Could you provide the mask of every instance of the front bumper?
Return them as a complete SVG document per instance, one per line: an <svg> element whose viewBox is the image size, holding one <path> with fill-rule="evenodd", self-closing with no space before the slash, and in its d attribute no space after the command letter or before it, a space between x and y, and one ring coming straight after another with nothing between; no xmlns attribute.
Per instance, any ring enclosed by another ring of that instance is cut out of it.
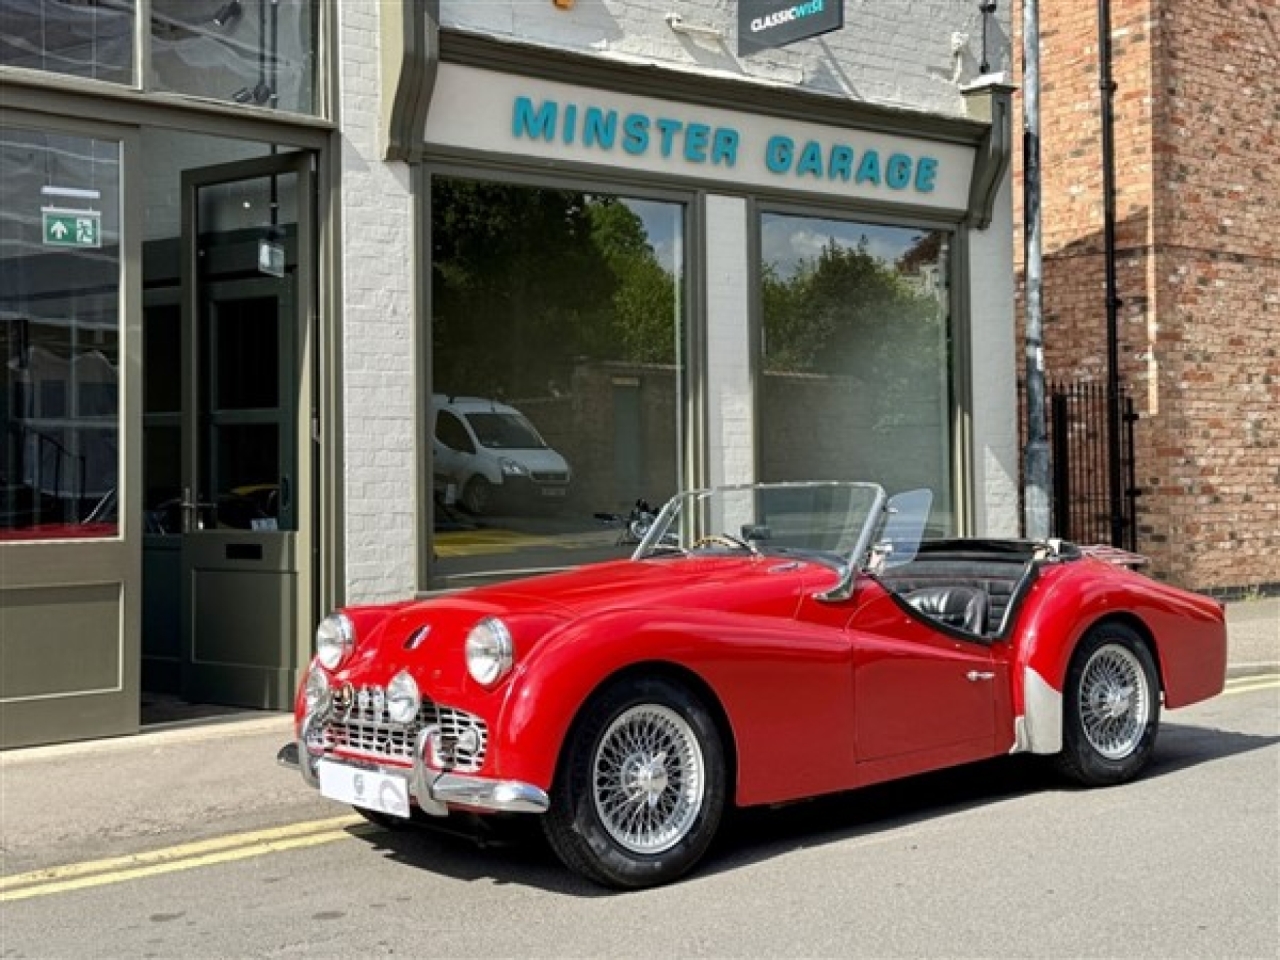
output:
<svg viewBox="0 0 1280 960"><path fill-rule="evenodd" d="M411 769L382 764L373 760L365 761L314 753L308 749L305 726L300 739L285 744L277 754L277 763L298 770L308 785L319 789L318 763L321 759L402 776L408 773L410 794L423 812L435 816L446 816L451 806L492 813L544 813L549 807L549 797L540 787L518 781L496 780L434 768L428 765L425 758L433 753L433 743L440 739L439 728L431 726L419 731Z"/></svg>

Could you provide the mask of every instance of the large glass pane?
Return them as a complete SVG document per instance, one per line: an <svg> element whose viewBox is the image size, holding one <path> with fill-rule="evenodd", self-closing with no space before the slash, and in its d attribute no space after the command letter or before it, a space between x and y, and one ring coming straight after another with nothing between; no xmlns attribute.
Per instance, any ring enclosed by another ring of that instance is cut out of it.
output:
<svg viewBox="0 0 1280 960"><path fill-rule="evenodd" d="M8 127L0 131L0 359L0 418L5 428L0 459L0 539L113 536L117 533L116 489L119 472L119 316L120 258L119 211L120 149L116 142Z"/></svg>
<svg viewBox="0 0 1280 960"><path fill-rule="evenodd" d="M759 406L763 480L858 480L878 483L891 493L925 486L935 493L930 533L955 532L952 473L951 382L947 232L766 213L762 218L763 381Z"/></svg>
<svg viewBox="0 0 1280 960"><path fill-rule="evenodd" d="M152 89L305 114L315 112L316 19L320 5L309 0L151 0L151 74L147 85Z"/></svg>
<svg viewBox="0 0 1280 960"><path fill-rule="evenodd" d="M683 383L682 314L684 219L680 204L569 191L436 178L432 190L432 362L435 394L428 440L432 445L436 526L434 548L439 585L626 555L636 544L622 521L639 501L662 502L679 487Z"/></svg>
<svg viewBox="0 0 1280 960"><path fill-rule="evenodd" d="M124 84L133 84L135 0L95 0L89 3L70 0L0 0L0 65L33 69Z"/></svg>
<svg viewBox="0 0 1280 960"><path fill-rule="evenodd" d="M281 498L289 493L280 485L280 434L276 424L232 424L214 426L209 433L210 445L204 460L204 489L217 490L216 501L207 510L216 510L216 526L222 528L276 530L281 528ZM208 512L201 517L202 526L210 527Z"/></svg>
<svg viewBox="0 0 1280 960"><path fill-rule="evenodd" d="M214 389L213 407L221 411L274 410L281 405L279 336L276 328L277 302L275 298L247 298L231 300L219 308L217 322L212 333Z"/></svg>

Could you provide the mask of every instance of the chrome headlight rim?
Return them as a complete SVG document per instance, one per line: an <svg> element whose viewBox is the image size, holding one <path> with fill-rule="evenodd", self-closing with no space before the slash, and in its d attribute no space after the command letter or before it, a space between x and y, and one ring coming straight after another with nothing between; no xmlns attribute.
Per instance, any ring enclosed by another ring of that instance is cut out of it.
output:
<svg viewBox="0 0 1280 960"><path fill-rule="evenodd" d="M422 703L420 691L415 679L409 671L403 669L395 675L387 686L385 704L389 718L395 723L408 724L417 716Z"/></svg>
<svg viewBox="0 0 1280 960"><path fill-rule="evenodd" d="M318 625L316 631L316 657L320 664L330 671L337 669L347 658L354 648L354 628L349 619L343 613L334 613L324 618Z"/></svg>
<svg viewBox="0 0 1280 960"><path fill-rule="evenodd" d="M492 687L502 680L512 669L514 662L514 646L510 631L502 620L496 617L485 617L474 625L465 640L465 656L468 673L474 681L485 687Z"/></svg>

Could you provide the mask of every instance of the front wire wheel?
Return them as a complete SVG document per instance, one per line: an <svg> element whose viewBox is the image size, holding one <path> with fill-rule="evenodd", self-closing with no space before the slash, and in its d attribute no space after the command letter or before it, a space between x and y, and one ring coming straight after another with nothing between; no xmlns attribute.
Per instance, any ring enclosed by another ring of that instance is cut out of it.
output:
<svg viewBox="0 0 1280 960"><path fill-rule="evenodd" d="M1089 787L1122 783L1135 777L1151 758L1158 729L1160 705L1156 666L1146 645L1131 628L1114 622L1096 627L1085 636L1073 657L1064 692L1064 749L1058 757L1058 767L1069 777Z"/></svg>
<svg viewBox="0 0 1280 960"><path fill-rule="evenodd" d="M691 869L705 852L718 827L726 797L723 750L715 724L704 705L682 687L654 677L610 689L589 704L571 736L558 773L550 810L543 817L544 829L552 847L568 867L596 882L620 888L643 888L672 881Z"/></svg>
<svg viewBox="0 0 1280 960"><path fill-rule="evenodd" d="M596 814L608 833L620 845L635 854L650 855L665 852L687 836L701 808L705 792L704 761L695 731L684 717L667 707L654 704L643 704L628 709L610 724L598 743L593 762L592 797Z"/></svg>

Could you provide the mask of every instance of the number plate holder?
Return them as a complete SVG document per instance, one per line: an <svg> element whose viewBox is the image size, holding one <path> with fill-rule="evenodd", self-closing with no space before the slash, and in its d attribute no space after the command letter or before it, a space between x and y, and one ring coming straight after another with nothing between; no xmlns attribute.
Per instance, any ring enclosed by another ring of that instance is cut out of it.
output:
<svg viewBox="0 0 1280 960"><path fill-rule="evenodd" d="M321 759L317 766L321 794L325 797L355 806L399 817L410 817L410 812L408 777Z"/></svg>

